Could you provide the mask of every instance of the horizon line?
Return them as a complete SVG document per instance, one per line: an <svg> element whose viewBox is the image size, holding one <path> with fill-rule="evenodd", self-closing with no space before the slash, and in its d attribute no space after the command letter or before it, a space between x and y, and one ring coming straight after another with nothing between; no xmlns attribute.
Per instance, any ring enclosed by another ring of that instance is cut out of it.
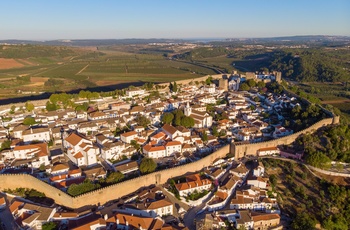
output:
<svg viewBox="0 0 350 230"><path fill-rule="evenodd" d="M134 39L149 40L153 39L158 40L168 39L177 40L181 40L210 39L216 40L233 39L264 39L268 38L299 37L315 37L319 36L328 37L346 37L350 38L350 35L334 35L320 34L318 35L291 35L269 36L260 36L256 37L252 36L240 37L177 37L179 38L173 37L148 37L150 38L144 37L136 37L114 38L66 38L44 39L30 39L22 38L24 39L12 38L0 39L0 41L14 40L17 41L38 41L42 42L49 41L53 41L72 40L70 41L79 40L132 40Z"/></svg>

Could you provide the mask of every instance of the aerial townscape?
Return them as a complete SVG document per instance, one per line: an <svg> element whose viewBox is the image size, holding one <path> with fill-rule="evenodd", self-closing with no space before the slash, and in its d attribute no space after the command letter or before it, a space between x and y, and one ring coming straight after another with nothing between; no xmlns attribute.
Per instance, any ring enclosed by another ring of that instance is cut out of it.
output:
<svg viewBox="0 0 350 230"><path fill-rule="evenodd" d="M266 2L251 0L244 2L179 1L177 4L158 0L145 2L71 1L57 2L4 2L4 19L0 36L0 230L205 230L223 229L252 230L292 229L299 230L350 230L350 32L348 28L350 3L325 0L313 3L300 1ZM325 12L336 12L332 18L324 17ZM300 10L302 3L305 8L313 8L314 12ZM14 20L15 13L27 20ZM209 16L210 11L218 14Z"/></svg>

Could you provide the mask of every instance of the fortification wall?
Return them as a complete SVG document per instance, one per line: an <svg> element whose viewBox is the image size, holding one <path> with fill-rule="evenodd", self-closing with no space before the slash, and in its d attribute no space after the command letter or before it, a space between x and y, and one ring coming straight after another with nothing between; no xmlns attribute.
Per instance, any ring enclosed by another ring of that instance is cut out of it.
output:
<svg viewBox="0 0 350 230"><path fill-rule="evenodd" d="M148 186L152 184L164 184L171 178L180 176L187 173L198 171L205 167L210 166L215 159L223 157L229 152L229 145L226 145L208 156L205 157L198 161L153 173L130 180L113 185L97 190L75 197L74 198L59 190L29 175L23 174L4 174L0 175L0 190L8 189L14 189L19 187L32 188L41 192L45 193L45 195L55 200L56 203L62 205L72 208L79 208L84 206L104 204L110 200L117 199L134 191L141 187Z"/></svg>
<svg viewBox="0 0 350 230"><path fill-rule="evenodd" d="M311 133L324 126L329 125L334 123L332 118L326 118L322 120L305 129L293 134L284 137L269 141L256 143L246 144L233 143L231 144L230 153L234 154L236 159L243 157L246 155L257 155L257 150L262 149L260 148L275 147L281 145L286 145L290 144L295 141L295 139L301 135L302 134Z"/></svg>
<svg viewBox="0 0 350 230"><path fill-rule="evenodd" d="M20 187L32 189L35 189L41 192L45 193L46 196L51 198L54 199L57 204L66 206L70 206L70 204L73 204L73 197L72 197L58 189L32 176L27 174L0 174L0 190L9 189L15 189Z"/></svg>
<svg viewBox="0 0 350 230"><path fill-rule="evenodd" d="M195 83L197 81L199 82L204 81L209 77L211 76L213 79L222 79L224 75L225 76L229 76L229 74L218 74L214 75L207 75L202 77L196 78L191 79L181 80L176 81L177 84L181 84L185 85L190 83L191 82ZM159 85L163 86L167 86L170 84L168 83L161 83Z"/></svg>

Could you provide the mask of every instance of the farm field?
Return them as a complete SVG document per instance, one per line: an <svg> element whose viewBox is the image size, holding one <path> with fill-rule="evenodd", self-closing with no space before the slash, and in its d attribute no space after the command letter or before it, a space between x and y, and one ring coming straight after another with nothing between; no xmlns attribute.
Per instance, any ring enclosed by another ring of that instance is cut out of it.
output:
<svg viewBox="0 0 350 230"><path fill-rule="evenodd" d="M188 63L178 62L167 59L162 53L153 53L137 52L141 48L129 47L104 47L98 49L95 47L73 48L67 47L35 46L32 45L28 46L1 46L0 53L0 88L2 89L0 93L0 98L5 98L27 94L36 94L40 92L47 92L68 91L98 87L102 90L104 86L110 86L105 89L110 90L120 84L124 86L128 83L138 85L143 82L154 82L158 83L199 77L210 74L216 74L213 70ZM58 79L58 81L50 80L48 79Z"/></svg>

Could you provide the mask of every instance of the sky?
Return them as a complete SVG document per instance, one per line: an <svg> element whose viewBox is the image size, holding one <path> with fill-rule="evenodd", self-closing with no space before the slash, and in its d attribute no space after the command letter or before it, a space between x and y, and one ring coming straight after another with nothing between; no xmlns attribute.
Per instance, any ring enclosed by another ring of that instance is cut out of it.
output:
<svg viewBox="0 0 350 230"><path fill-rule="evenodd" d="M0 27L0 39L19 39L42 40L65 39L109 39L132 38L232 38L265 37L304 35L339 35L350 36L350 0L345 0L1 0Z"/></svg>

